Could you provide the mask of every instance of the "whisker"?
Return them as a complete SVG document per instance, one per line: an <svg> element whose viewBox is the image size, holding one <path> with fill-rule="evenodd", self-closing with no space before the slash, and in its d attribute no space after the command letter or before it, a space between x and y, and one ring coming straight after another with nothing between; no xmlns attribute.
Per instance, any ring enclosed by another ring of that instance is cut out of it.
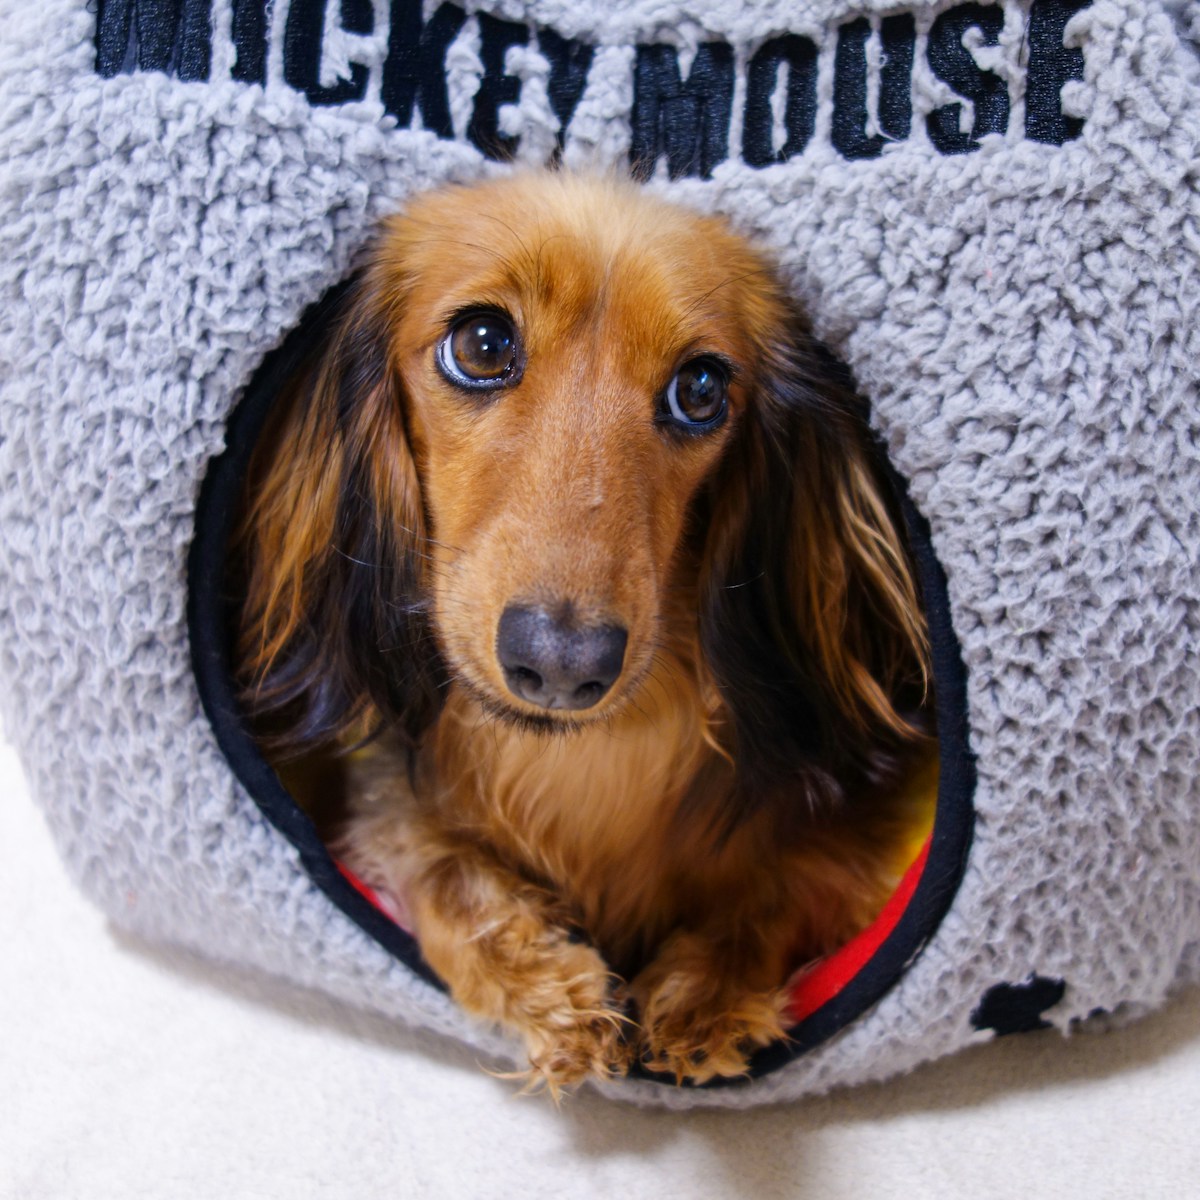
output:
<svg viewBox="0 0 1200 1200"><path fill-rule="evenodd" d="M527 263L531 266L535 266L535 260L527 245L521 236L509 223L493 213L487 213L485 217L504 228L516 241L520 247Z"/></svg>
<svg viewBox="0 0 1200 1200"><path fill-rule="evenodd" d="M766 571L764 570L757 575L741 582L728 584L723 585L724 590L735 590L744 588L766 577Z"/></svg>
<svg viewBox="0 0 1200 1200"><path fill-rule="evenodd" d="M463 555L463 549L440 540L427 533L421 533L397 522L397 527L414 539L446 550L455 555Z"/></svg>
<svg viewBox="0 0 1200 1200"><path fill-rule="evenodd" d="M493 244L483 244L437 232L441 227L429 222L420 222L413 220L414 226L430 231L421 238L423 242L462 248L487 254L494 259L501 256L499 249Z"/></svg>
<svg viewBox="0 0 1200 1200"><path fill-rule="evenodd" d="M749 270L740 274L729 276L703 294L690 304L684 311L684 317L691 317L699 307L719 291L732 284L751 278L759 276L761 272L754 270Z"/></svg>
<svg viewBox="0 0 1200 1200"><path fill-rule="evenodd" d="M356 558L343 550L334 543L330 543L330 548L334 553L347 560L365 568L372 570L383 570L383 564L370 562Z"/></svg>

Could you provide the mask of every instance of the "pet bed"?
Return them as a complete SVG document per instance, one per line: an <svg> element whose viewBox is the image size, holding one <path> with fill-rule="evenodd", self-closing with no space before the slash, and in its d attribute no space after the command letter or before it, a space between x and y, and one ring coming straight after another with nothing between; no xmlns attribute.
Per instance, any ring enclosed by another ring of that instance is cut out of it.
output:
<svg viewBox="0 0 1200 1200"><path fill-rule="evenodd" d="M794 1039L762 1053L746 1083L685 1089L638 1077L604 1086L640 1103L748 1105L888 1076L987 1036L1154 1008L1175 984L1200 978L1200 693L1194 648L1200 629L1200 430L1196 364L1200 359L1200 18L1195 5L1073 0L916 4L827 2L567 4L560 1L274 0L49 0L35 8L6 3L0 59L0 668L4 722L73 877L122 927L285 977L505 1057L514 1046L462 1016L423 967L413 942L341 873L244 733L223 658L217 571L237 480L273 387L376 219L425 186L556 160L574 168L622 168L677 201L724 214L766 247L866 395L903 499L931 621L942 772L933 835L875 928L797 985Z"/></svg>

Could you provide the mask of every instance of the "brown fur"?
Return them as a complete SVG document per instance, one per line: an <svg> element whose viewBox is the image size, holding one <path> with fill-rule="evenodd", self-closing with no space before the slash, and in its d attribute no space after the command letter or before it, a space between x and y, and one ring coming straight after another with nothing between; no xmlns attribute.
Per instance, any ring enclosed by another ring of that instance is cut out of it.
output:
<svg viewBox="0 0 1200 1200"><path fill-rule="evenodd" d="M915 816L902 781L929 745L923 618L890 498L881 484L856 399L843 388L761 258L722 223L662 203L624 183L533 174L422 197L382 228L345 300L338 327L285 397L259 451L235 559L246 589L239 629L240 678L264 746L278 756L347 745L382 727L380 743L355 758L339 851L370 881L407 898L424 955L465 1009L523 1035L534 1074L553 1089L625 1069L630 1056L694 1082L745 1072L749 1052L784 1034L788 969L836 946L868 923L894 883ZM509 692L495 653L498 616L511 603L570 604L583 621L619 620L629 632L622 675L595 708L569 714L539 709ZM521 381L483 398L458 390L436 370L434 350L456 314L485 305L509 313L524 342ZM653 418L658 397L682 362L704 352L733 363L727 420L702 436L681 436Z"/></svg>

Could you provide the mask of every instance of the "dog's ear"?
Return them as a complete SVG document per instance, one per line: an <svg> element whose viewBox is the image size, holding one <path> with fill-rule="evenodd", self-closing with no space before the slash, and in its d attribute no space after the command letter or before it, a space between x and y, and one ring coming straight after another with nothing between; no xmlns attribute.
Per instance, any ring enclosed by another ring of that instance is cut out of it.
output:
<svg viewBox="0 0 1200 1200"><path fill-rule="evenodd" d="M339 739L369 737L382 724L396 729L412 748L438 716L446 675L435 645L426 604L426 525L417 473L406 432L401 384L389 354L389 317L396 299L365 269L350 282L320 344L280 398L255 451L233 557L241 593L236 635L237 678L257 736L272 754L287 758Z"/></svg>
<svg viewBox="0 0 1200 1200"><path fill-rule="evenodd" d="M929 697L925 623L898 510L867 425L864 406L849 386L848 374L810 338L798 317L794 325L767 348L757 393L723 461L711 491L700 617L702 646L731 716L740 781L738 805L744 810L783 788L822 808L890 784L923 736Z"/></svg>

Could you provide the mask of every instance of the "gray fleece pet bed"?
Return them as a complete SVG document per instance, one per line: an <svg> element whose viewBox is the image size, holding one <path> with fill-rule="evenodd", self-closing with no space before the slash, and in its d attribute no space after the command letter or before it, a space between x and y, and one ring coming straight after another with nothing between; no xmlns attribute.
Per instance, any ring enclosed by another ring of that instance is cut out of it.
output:
<svg viewBox="0 0 1200 1200"><path fill-rule="evenodd" d="M570 167L625 167L674 200L726 214L774 255L825 339L851 366L903 488L934 633L943 774L929 861L880 948L740 1085L688 1090L636 1078L609 1086L643 1103L746 1105L884 1077L995 1034L1145 1011L1200 972L1200 412L1200 82L1198 5L1086 0L950 4L509 0L46 0L34 6L5 0L0 25L0 705L67 865L84 890L122 926L327 991L346 1000L507 1057L513 1046L459 1014L405 937L345 882L246 737L230 700L213 583L232 491L262 409L306 311L343 277L374 220L420 188L559 158Z"/></svg>

